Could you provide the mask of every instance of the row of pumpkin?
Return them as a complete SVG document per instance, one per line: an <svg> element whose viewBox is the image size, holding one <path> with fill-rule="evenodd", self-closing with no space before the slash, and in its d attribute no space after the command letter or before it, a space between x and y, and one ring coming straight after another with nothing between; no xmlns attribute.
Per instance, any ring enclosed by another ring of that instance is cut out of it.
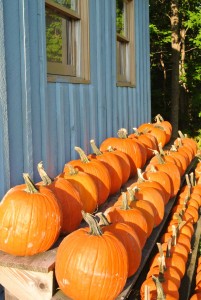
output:
<svg viewBox="0 0 201 300"><path fill-rule="evenodd" d="M137 168L139 178L128 187L127 192L123 192L117 199L115 204L106 209L103 214L101 211L94 216L88 213L83 215L88 225L86 228L77 230L69 235L63 240L58 249L55 269L57 281L64 294L71 298L76 300L81 298L85 300L96 299L115 299L124 288L127 278L135 274L139 267L141 262L143 249L147 239L151 234L153 229L161 223L164 217L165 210L165 206L172 197L176 196L179 190L181 182L181 175L184 175L186 169L197 152L197 145L193 140L183 136L182 145L181 144L181 139L179 148L186 153L188 157L184 154L179 154L183 159L176 161L170 151L155 151L155 155L149 161L143 173ZM126 250L127 258L127 263L122 249L118 243L114 239L114 235L121 242ZM175 146L179 142L175 139ZM112 241L113 246L111 246L111 237Z"/></svg>
<svg viewBox="0 0 201 300"><path fill-rule="evenodd" d="M187 184L179 191L176 204L171 213L171 218L168 223L166 230L161 239L157 244L159 252L152 258L146 278L146 279L141 286L140 293L142 300L149 300L156 299L167 300L169 299L174 300L181 299L179 292L181 281L185 274L189 253L191 253L191 242L194 231L194 226L197 222L199 217L199 210L201 206L201 185L196 183L194 179L194 175L193 171L190 175L186 175L186 180ZM194 300L199 298L192 298L191 300ZM198 286L196 290L198 293Z"/></svg>
<svg viewBox="0 0 201 300"><path fill-rule="evenodd" d="M197 152L197 145L194 140L184 136L180 133L180 137L174 141L174 145L168 152L163 150L164 145L171 139L171 124L157 116L157 121L152 124L143 124L132 134L128 135L126 129L120 129L117 137L112 137L104 140L98 149L92 139L91 143L94 154L86 155L81 148L75 147L81 158L68 162L64 167L63 172L53 179L48 176L43 167L42 163L37 164L42 181L34 185L28 174L23 174L25 184L14 187L7 192L0 205L0 250L16 255L33 255L48 250L58 238L60 234L69 234L60 245L57 253L56 266L56 274L59 285L66 295L75 299L114 299L124 287L127 278L135 273L140 263L142 250L154 227L159 225L163 218L166 204L170 198L175 196L179 190L181 177ZM97 222L97 218L101 220L105 218L111 223L117 224L123 221L130 224L133 232L136 255L132 255L135 259L128 259L128 254L121 242L112 235L117 244L113 246L106 241L100 242L105 235ZM139 179L125 194L121 195L118 203L102 216L95 217L91 215L107 201L110 195L117 193L128 180L136 175L138 169ZM78 229L83 217L90 225L85 229ZM142 175L139 170L144 167L149 158L150 162ZM143 188L144 183L156 186ZM123 213L126 217L130 214L129 220L124 220ZM74 239L74 244L69 244L70 238ZM104 250L98 248L104 242ZM90 238L90 249L86 244ZM80 250L80 245L84 245L84 250ZM98 238L96 247L94 237ZM135 263L130 269L131 261ZM82 262L82 254L86 259ZM82 284L78 282L78 278L82 280ZM91 287L86 289L86 284ZM121 248L119 254L117 248ZM69 276L65 273L70 271ZM95 271L94 263L97 267ZM72 261L73 265L69 265Z"/></svg>
<svg viewBox="0 0 201 300"><path fill-rule="evenodd" d="M63 172L52 180L44 170L42 163L38 163L38 170L41 177L42 181L36 184L31 179L28 173L23 174L25 184L18 185L13 187L5 194L0 204L0 250L18 256L33 255L48 250L57 239L60 234L67 234L74 231L79 227L82 220L81 209L92 214L102 204L107 201L108 197L112 194L116 193L130 178L136 174L136 169L143 167L148 157L154 154L149 149L156 150L158 141L164 143L165 131L160 128L167 122L158 120L153 127L153 135L149 133L145 134L136 133L135 143L133 138L128 138L124 129L119 130L117 138L110 138L105 141L109 141L109 149L104 152L104 141L100 152L95 143L91 141L94 153L87 156L80 147L75 147L81 158L70 162L64 166Z"/></svg>
<svg viewBox="0 0 201 300"><path fill-rule="evenodd" d="M201 267L201 258L199 255L197 262L197 266L195 276L195 284L194 289L191 296L190 300L201 300L201 271L200 273ZM195 173L195 180L198 186L199 185L201 184L201 162L200 157L197 166L196 164Z"/></svg>

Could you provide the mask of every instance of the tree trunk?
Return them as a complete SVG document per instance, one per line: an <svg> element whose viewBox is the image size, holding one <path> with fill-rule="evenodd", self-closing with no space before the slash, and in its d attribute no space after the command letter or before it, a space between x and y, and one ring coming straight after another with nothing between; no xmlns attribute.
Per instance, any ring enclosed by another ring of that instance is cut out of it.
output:
<svg viewBox="0 0 201 300"><path fill-rule="evenodd" d="M178 137L179 115L179 100L180 94L179 77L179 73L180 51L180 45L179 24L179 0L172 0L171 3L171 36L172 58L172 68L171 89L171 122L173 127L172 136L174 138Z"/></svg>

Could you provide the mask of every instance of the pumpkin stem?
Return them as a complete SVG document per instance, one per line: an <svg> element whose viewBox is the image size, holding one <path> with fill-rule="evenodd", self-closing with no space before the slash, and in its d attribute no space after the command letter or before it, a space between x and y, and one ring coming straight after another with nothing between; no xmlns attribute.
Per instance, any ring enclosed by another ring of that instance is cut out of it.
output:
<svg viewBox="0 0 201 300"><path fill-rule="evenodd" d="M174 152L178 152L176 145L171 145L170 151Z"/></svg>
<svg viewBox="0 0 201 300"><path fill-rule="evenodd" d="M126 192L122 192L122 204L121 209L124 210L129 210L130 208L128 203L128 199L127 194Z"/></svg>
<svg viewBox="0 0 201 300"><path fill-rule="evenodd" d="M159 265L159 274L158 278L160 282L165 282L164 271L164 265L163 261L161 257L158 257Z"/></svg>
<svg viewBox="0 0 201 300"><path fill-rule="evenodd" d="M138 180L136 181L141 182L145 182L150 180L145 180L143 176L142 171L140 168L137 168L137 172Z"/></svg>
<svg viewBox="0 0 201 300"><path fill-rule="evenodd" d="M154 119L156 123L160 124L161 122L160 118L160 114L157 114Z"/></svg>
<svg viewBox="0 0 201 300"><path fill-rule="evenodd" d="M150 171L156 173L154 172L158 172L157 171L154 165L151 165Z"/></svg>
<svg viewBox="0 0 201 300"><path fill-rule="evenodd" d="M164 270L166 270L166 265L164 252L163 252L161 243L157 243L158 251L159 251L159 255L161 258L161 260L163 264Z"/></svg>
<svg viewBox="0 0 201 300"><path fill-rule="evenodd" d="M191 186L194 187L196 184L195 177L193 172L191 172L190 175Z"/></svg>
<svg viewBox="0 0 201 300"><path fill-rule="evenodd" d="M192 187L189 177L188 173L187 175L186 173L185 177L187 185L191 192L191 187Z"/></svg>
<svg viewBox="0 0 201 300"><path fill-rule="evenodd" d="M72 164L67 164L65 165L68 169L69 173L69 175L73 175L71 176L78 174L79 172L79 170L71 165Z"/></svg>
<svg viewBox="0 0 201 300"><path fill-rule="evenodd" d="M150 287L147 285L145 285L144 290L144 299L146 300L150 300Z"/></svg>
<svg viewBox="0 0 201 300"><path fill-rule="evenodd" d="M156 276L152 275L152 278L156 286L157 294L157 300L164 300L166 299L163 289L161 282L159 280Z"/></svg>
<svg viewBox="0 0 201 300"><path fill-rule="evenodd" d="M100 222L99 221L99 226L103 225L104 226L110 225L110 224L107 218L104 214L103 212L98 212L100 213L96 213L95 217L96 216L99 218Z"/></svg>
<svg viewBox="0 0 201 300"><path fill-rule="evenodd" d="M165 121L164 120L164 119L159 113L158 115L159 117L161 122Z"/></svg>
<svg viewBox="0 0 201 300"><path fill-rule="evenodd" d="M38 172L42 180L44 186L45 184L45 186L51 184L53 181L47 174L44 169L42 161L37 165Z"/></svg>
<svg viewBox="0 0 201 300"><path fill-rule="evenodd" d="M95 155L102 155L103 154L98 148L96 145L94 140L92 140L94 139L90 140L90 145L91 143L92 150Z"/></svg>
<svg viewBox="0 0 201 300"><path fill-rule="evenodd" d="M137 136L139 136L143 133L141 133L136 129L138 128L133 128L134 134Z"/></svg>
<svg viewBox="0 0 201 300"><path fill-rule="evenodd" d="M88 163L91 161L89 159L83 150L79 147L75 146L74 148L76 152L77 151L79 155L82 162L84 163Z"/></svg>
<svg viewBox="0 0 201 300"><path fill-rule="evenodd" d="M32 194L36 193L40 193L39 192L34 183L31 179L28 173L23 173L23 177L26 185L26 187L25 191L28 193L32 193Z"/></svg>
<svg viewBox="0 0 201 300"><path fill-rule="evenodd" d="M98 223L94 216L90 214L85 212L82 210L81 212L84 220L85 220L88 225L90 229L89 235L90 233L90 235L101 236L103 234L99 225L98 224Z"/></svg>
<svg viewBox="0 0 201 300"><path fill-rule="evenodd" d="M108 152L112 152L115 151L113 147L111 146L110 146L107 148Z"/></svg>
<svg viewBox="0 0 201 300"><path fill-rule="evenodd" d="M161 156L165 156L165 153L162 147L162 144L160 143L158 143L159 152Z"/></svg>
<svg viewBox="0 0 201 300"><path fill-rule="evenodd" d="M166 256L167 257L171 257L171 253L172 243L172 238L169 238L167 242Z"/></svg>
<svg viewBox="0 0 201 300"><path fill-rule="evenodd" d="M165 162L160 154L157 150L153 150L154 155L156 156L159 164L164 164Z"/></svg>
<svg viewBox="0 0 201 300"><path fill-rule="evenodd" d="M124 128L120 128L117 133L117 135L119 138L126 139L128 137L128 133L126 129Z"/></svg>
<svg viewBox="0 0 201 300"><path fill-rule="evenodd" d="M179 130L178 133L180 138L183 139L185 137L183 133Z"/></svg>
<svg viewBox="0 0 201 300"><path fill-rule="evenodd" d="M177 138L179 148L180 147L182 147L183 146L181 138Z"/></svg>
<svg viewBox="0 0 201 300"><path fill-rule="evenodd" d="M178 226L172 225L172 246L176 246L177 242L178 230Z"/></svg>
<svg viewBox="0 0 201 300"><path fill-rule="evenodd" d="M127 188L127 189L129 197L130 202L131 202L137 201L135 194L138 189L139 188L135 187L133 189L130 187Z"/></svg>

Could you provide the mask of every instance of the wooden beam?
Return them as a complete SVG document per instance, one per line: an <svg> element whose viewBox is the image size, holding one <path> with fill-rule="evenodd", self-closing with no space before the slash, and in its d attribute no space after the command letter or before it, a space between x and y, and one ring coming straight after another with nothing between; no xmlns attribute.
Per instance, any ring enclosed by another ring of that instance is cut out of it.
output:
<svg viewBox="0 0 201 300"><path fill-rule="evenodd" d="M34 300L38 299L43 300L51 299L54 292L55 285L55 281L53 271L51 271L48 273L43 273L31 271L22 270L13 268L9 268L0 266L0 283L4 286L7 291L8 298L12 295L21 300Z"/></svg>

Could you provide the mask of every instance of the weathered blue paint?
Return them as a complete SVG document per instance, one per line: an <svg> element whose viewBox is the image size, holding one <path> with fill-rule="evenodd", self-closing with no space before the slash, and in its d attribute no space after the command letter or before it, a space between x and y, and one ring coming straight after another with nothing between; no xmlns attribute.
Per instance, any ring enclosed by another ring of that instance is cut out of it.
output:
<svg viewBox="0 0 201 300"><path fill-rule="evenodd" d="M12 186L22 183L22 172L29 172L35 181L40 180L37 171L37 163L43 161L46 170L52 178L62 171L64 164L70 160L79 157L73 148L77 146L82 147L87 153L91 153L90 139L95 139L98 146L107 136L116 136L117 130L121 127L127 128L129 132L143 122L150 121L151 116L150 99L149 33L148 27L149 21L149 0L135 0L135 26L136 88L116 87L116 55L115 0L90 0L90 50L91 80L90 84L47 83L46 72L45 33L45 8L43 0L0 0L0 69L1 73L0 88L0 99L1 103L0 118L0 198Z"/></svg>

